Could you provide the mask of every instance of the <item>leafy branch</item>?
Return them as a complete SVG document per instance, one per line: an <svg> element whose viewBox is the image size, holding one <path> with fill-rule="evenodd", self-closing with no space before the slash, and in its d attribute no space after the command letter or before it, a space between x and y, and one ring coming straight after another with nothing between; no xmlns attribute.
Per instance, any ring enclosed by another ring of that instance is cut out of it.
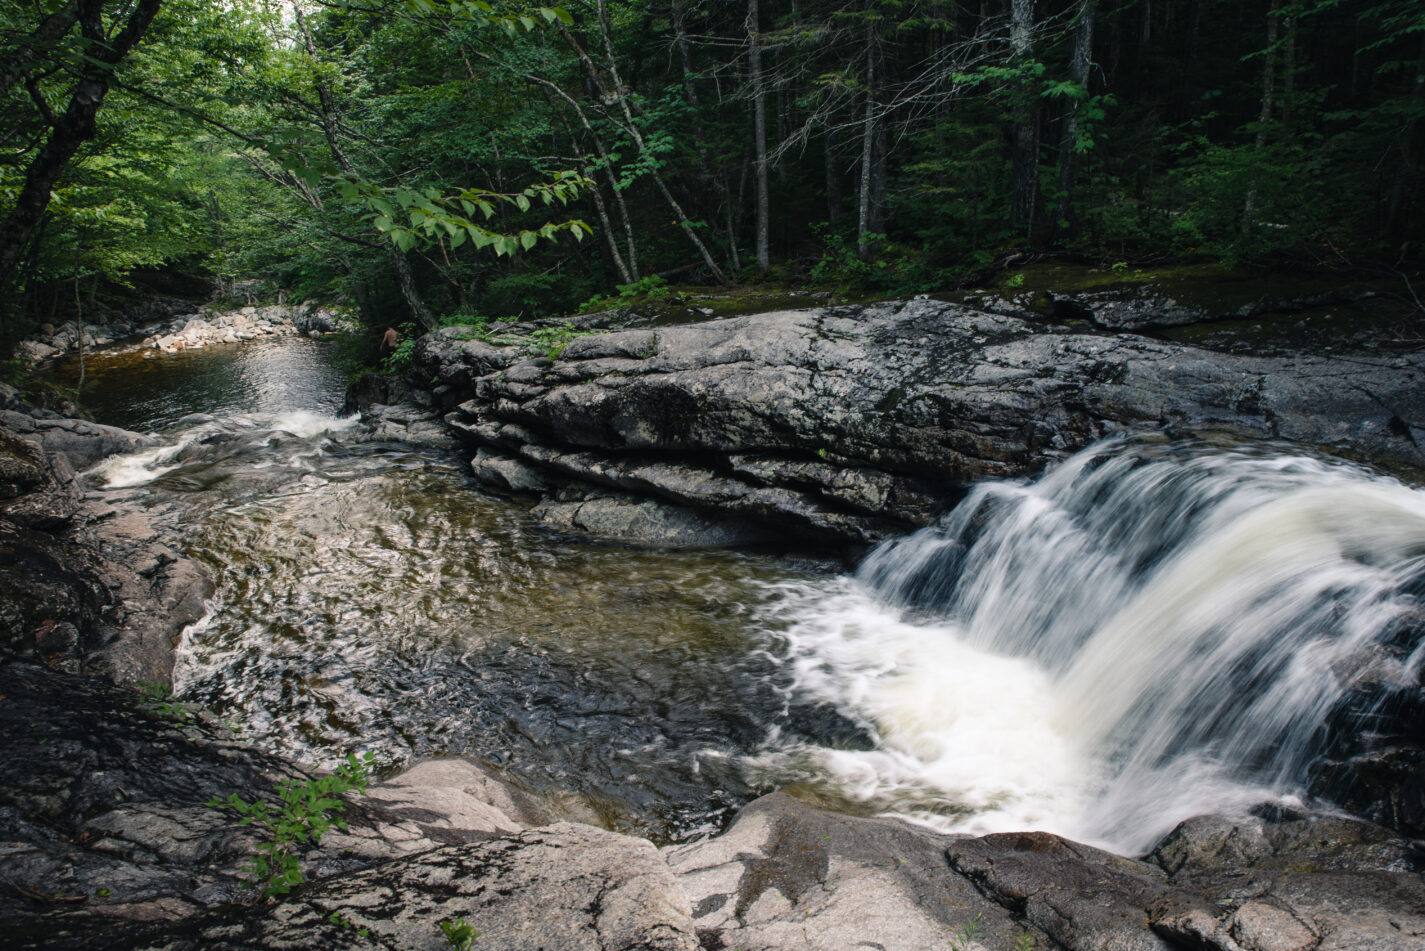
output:
<svg viewBox="0 0 1425 951"><path fill-rule="evenodd" d="M352 753L334 774L303 780L287 780L278 784L277 791L280 805L275 807L263 798L248 802L235 792L225 799L215 798L207 803L209 807L229 810L241 816L238 824L254 826L267 832L267 839L259 844L247 867L251 879L244 887L260 888L262 897L269 898L284 895L305 879L297 849L300 845L317 845L331 828L346 829L348 825L338 814L344 811L346 805L339 797L349 792L365 793L375 754L368 752L359 759Z"/></svg>

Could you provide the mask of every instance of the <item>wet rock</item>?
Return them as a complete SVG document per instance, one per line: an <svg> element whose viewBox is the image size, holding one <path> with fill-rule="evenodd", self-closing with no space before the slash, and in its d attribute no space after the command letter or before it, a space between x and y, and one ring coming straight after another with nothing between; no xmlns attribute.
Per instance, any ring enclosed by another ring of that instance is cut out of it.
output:
<svg viewBox="0 0 1425 951"><path fill-rule="evenodd" d="M0 429L0 470L7 470L12 479L0 472L0 515L21 526L47 531L58 531L69 524L80 508L81 492L76 474L65 455L45 452L40 443L21 439L9 430ZM21 464L22 447L27 447L30 454ZM21 466L7 465L7 461Z"/></svg>
<svg viewBox="0 0 1425 951"><path fill-rule="evenodd" d="M464 921L480 933L473 946L492 951L702 951L692 930L686 898L655 848L647 841L572 823L560 823L472 845L451 846L313 885L280 905L240 915L224 916L186 928L180 935L139 945L154 951L336 947L346 948L431 949L445 946L439 921Z"/></svg>
<svg viewBox="0 0 1425 951"><path fill-rule="evenodd" d="M660 547L689 548L723 547L753 544L768 540L768 534L750 522L735 519L710 517L692 509L629 496L599 496L575 501L545 501L535 507L533 514L543 524L552 529L577 532Z"/></svg>
<svg viewBox="0 0 1425 951"><path fill-rule="evenodd" d="M1144 862L1120 857L1045 833L1017 833L956 840L945 850L951 866L1007 909L1022 915L1067 949L1164 949L1185 947L1233 951L1281 951L1315 949L1401 949L1425 947L1425 887L1412 843L1380 827L1350 819L1318 816L1275 822L1253 817L1204 816L1182 823Z"/></svg>
<svg viewBox="0 0 1425 951"><path fill-rule="evenodd" d="M157 444L153 438L114 427L31 409L24 410L0 409L0 425L17 435L37 440L48 453L64 454L72 470L83 471L113 455L131 452Z"/></svg>
<svg viewBox="0 0 1425 951"><path fill-rule="evenodd" d="M481 448L471 462L471 468L475 478L483 484L507 491L539 494L548 488L548 483L536 466Z"/></svg>
<svg viewBox="0 0 1425 951"><path fill-rule="evenodd" d="M1281 358L1230 355L1139 337L1086 333L929 300L783 312L672 327L624 330L572 338L554 361L535 359L532 340L501 347L442 330L417 342L414 378L440 380L439 405L467 445L533 467L552 496L561 484L588 484L706 513L752 519L785 534L860 545L925 524L977 479L1024 475L1109 433L1142 427L1221 430L1251 438L1285 439L1385 462L1425 465L1415 433L1425 421L1425 357L1416 354L1369 362L1315 355Z"/></svg>
<svg viewBox="0 0 1425 951"><path fill-rule="evenodd" d="M37 442L24 439L10 430L0 430L0 499L11 499L39 488L46 481L46 464L43 449Z"/></svg>
<svg viewBox="0 0 1425 951"><path fill-rule="evenodd" d="M1066 294L1050 293L1049 297L1060 314L1086 319L1105 329L1139 332L1148 329L1188 325L1213 319L1216 315L1201 307L1182 303L1159 287L1151 284L1132 287Z"/></svg>
<svg viewBox="0 0 1425 951"><path fill-rule="evenodd" d="M1272 313L1298 313L1331 305L1353 303L1375 296L1369 291L1341 290L1299 295L1264 294L1234 306L1183 302L1170 289L1150 283L1099 290L1067 293L1049 292L1048 296L1057 315L1086 319L1105 329L1135 332L1222 320L1249 318Z"/></svg>
<svg viewBox="0 0 1425 951"><path fill-rule="evenodd" d="M90 671L122 683L169 678L173 646L183 627L201 618L213 586L197 564L172 552L149 514L133 509L122 513L108 502L84 492L70 464L70 457L90 458L111 447L142 442L141 437L17 405L0 413L0 490L0 559L0 641L12 652L45 660L59 669Z"/></svg>
<svg viewBox="0 0 1425 951"><path fill-rule="evenodd" d="M230 812L209 808L209 801L236 793L248 800L272 796L277 783L310 778L292 765L233 740L218 722L181 704L142 700L137 694L12 659L0 660L0 905L6 948L132 948L157 927L253 897L242 885L260 835ZM520 820L535 816L533 803L472 764L458 760L430 761L369 790L369 796L347 804L348 830L329 833L320 846L304 850L301 859L309 879L338 875L397 857L429 852L448 842L483 842L522 828Z"/></svg>
<svg viewBox="0 0 1425 951"><path fill-rule="evenodd" d="M16 353L32 361L40 361L48 359L61 353L62 349L47 342L35 341L22 341L16 348Z"/></svg>
<svg viewBox="0 0 1425 951"><path fill-rule="evenodd" d="M1414 844L1374 824L1343 817L1320 816L1275 822L1256 817L1233 818L1210 816L1185 821L1157 847L1148 860L1168 872L1171 883L1216 899L1220 926L1241 948L1258 951L1304 947L1321 949L1390 949L1425 948L1425 883L1421 877L1421 856Z"/></svg>
<svg viewBox="0 0 1425 951"><path fill-rule="evenodd" d="M404 380L376 372L367 372L350 385L347 389L340 415L345 416L366 412L376 405L393 405L402 401L410 392L410 386Z"/></svg>
<svg viewBox="0 0 1425 951"><path fill-rule="evenodd" d="M392 405L369 403L362 413L362 422L370 428L370 439L396 442L436 449L456 450L458 442L436 413L428 404L422 405L414 401L416 394L408 393L403 401Z"/></svg>
<svg viewBox="0 0 1425 951"><path fill-rule="evenodd" d="M455 844L485 840L540 824L545 818L545 812L536 800L467 761L459 759L432 759L415 764L396 776L369 788L366 803L380 807L381 815L413 824L427 840L444 844Z"/></svg>
<svg viewBox="0 0 1425 951"><path fill-rule="evenodd" d="M854 948L919 949L960 947L1012 948L1025 931L1010 911L984 898L971 882L950 870L943 852L952 839L896 820L853 818L824 810L782 794L771 794L747 806L729 831L709 841L665 850L665 856L692 904L694 925L704 948L744 949L751 951L791 948L832 951ZM1047 947L1047 937L1031 926L1029 932L1037 947ZM976 941L963 940L967 926L980 934Z"/></svg>
<svg viewBox="0 0 1425 951"><path fill-rule="evenodd" d="M120 935L133 936L135 923L189 915L208 905L238 898L240 867L255 843L248 831L204 804L212 797L270 789L274 780L295 775L281 762L219 739L210 727L193 720L168 719L136 702L137 696L88 678L68 676L14 660L0 661L0 772L0 826L6 847L0 853L0 915L6 922L8 947L124 946Z"/></svg>
<svg viewBox="0 0 1425 951"><path fill-rule="evenodd" d="M446 387L437 404L444 410L448 410L469 397L477 379L504 369L520 357L518 350L474 339L465 339L467 332L462 328L446 328L418 338L413 351L413 379L434 380L437 387Z"/></svg>

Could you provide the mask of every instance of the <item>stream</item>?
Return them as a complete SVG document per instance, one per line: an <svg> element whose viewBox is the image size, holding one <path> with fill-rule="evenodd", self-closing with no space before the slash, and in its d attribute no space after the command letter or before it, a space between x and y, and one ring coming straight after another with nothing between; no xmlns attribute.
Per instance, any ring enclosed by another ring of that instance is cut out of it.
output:
<svg viewBox="0 0 1425 951"><path fill-rule="evenodd" d="M180 698L210 708L249 739L317 766L368 749L390 770L422 755L471 755L544 799L554 813L670 842L718 831L751 797L787 785L851 813L899 815L956 833L1043 829L1131 854L1144 850L1186 816L1300 798L1330 712L1362 684L1415 690L1424 653L1416 644L1425 580L1425 492L1356 466L1270 448L1141 438L1112 440L1079 453L1033 482L984 483L935 525L878 547L853 573L813 555L718 551L649 551L554 533L535 524L526 503L481 492L461 457L368 439L358 422L336 418L344 383L324 342L286 338L171 355L90 356L87 401L100 421L161 434L165 446L102 463L91 478L179 515L189 552L213 570L218 587L208 616L184 633L174 682Z"/></svg>

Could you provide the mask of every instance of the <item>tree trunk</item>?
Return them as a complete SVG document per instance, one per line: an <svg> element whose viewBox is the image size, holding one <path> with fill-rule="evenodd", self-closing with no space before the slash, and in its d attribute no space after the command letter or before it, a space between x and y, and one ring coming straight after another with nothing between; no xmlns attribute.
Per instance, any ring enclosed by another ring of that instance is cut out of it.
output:
<svg viewBox="0 0 1425 951"><path fill-rule="evenodd" d="M7 91L18 82L25 73L29 65L41 57L44 51L58 42L73 26L80 13L80 0L69 0L61 9L45 17L27 40L23 41L11 54L11 60L0 67L0 92Z"/></svg>
<svg viewBox="0 0 1425 951"><path fill-rule="evenodd" d="M1078 111L1080 100L1072 99L1068 103L1058 155L1058 175L1056 203L1053 224L1056 244L1067 240L1072 230L1072 193L1077 163ZM1097 0L1081 0L1079 15L1070 67L1070 77L1087 94L1092 42Z"/></svg>
<svg viewBox="0 0 1425 951"><path fill-rule="evenodd" d="M886 115L878 115L874 122L872 157L870 172L870 213L868 221L868 229L871 234L883 236L886 232L886 186L888 159L888 145L887 141L888 121Z"/></svg>
<svg viewBox="0 0 1425 951"><path fill-rule="evenodd" d="M691 52L684 19L683 0L671 0L671 13L675 36L675 43L679 52L683 74L685 95L690 105L696 108L699 104L698 94L692 78L693 74Z"/></svg>
<svg viewBox="0 0 1425 951"><path fill-rule="evenodd" d="M601 161L602 166L609 183L625 236L627 249L627 262L620 256L610 230L608 238L617 267L626 283L636 282L640 277L634 235L629 214L613 168L613 158L604 147L600 138L576 99L559 86L549 80L531 73L519 73L525 80L550 90L568 104L574 111ZM606 222L607 218L603 211L602 197L595 184L593 196L602 217ZM490 62L489 57L478 53L482 58Z"/></svg>
<svg viewBox="0 0 1425 951"><path fill-rule="evenodd" d="M1026 236L1031 231L1037 199L1038 151L1038 105L1028 80L1021 78L1019 93L1019 115L1012 133L1012 168L1011 225L1014 230ZM1011 0L1011 54L1015 64L1024 64L1032 51L1033 0Z"/></svg>
<svg viewBox="0 0 1425 951"><path fill-rule="evenodd" d="M867 17L865 28L866 58L864 112L862 125L859 192L858 203L858 230L857 249L858 257L865 259L872 249L870 236L873 220L872 203L877 114L876 84L878 80L878 42L874 20Z"/></svg>
<svg viewBox="0 0 1425 951"><path fill-rule="evenodd" d="M1272 0L1267 19L1267 46L1263 59L1261 105L1254 147L1255 156L1259 158L1267 143L1268 135L1268 125L1271 121L1274 105L1276 48L1279 36L1279 16L1280 0ZM1241 230L1242 237L1248 236L1252 230L1257 188L1254 174L1244 203Z"/></svg>
<svg viewBox="0 0 1425 951"><path fill-rule="evenodd" d="M594 179L593 169L586 169L585 174L591 181L590 192L596 207L607 245L616 268L624 284L634 283L636 279L631 274L624 259L619 250L610 219L601 193L598 184Z"/></svg>
<svg viewBox="0 0 1425 951"><path fill-rule="evenodd" d="M598 92L602 101L616 100L623 115L623 122L612 116L608 116L634 141L641 155L652 158L647 143L634 119L627 95L616 69L604 0L598 0L598 10L603 42L610 61L610 76L614 84L613 97L605 88L590 58L567 28L560 26L562 33L585 67L590 82ZM680 228L699 253L711 273L719 284L729 284L727 277L718 266L664 180L654 167L650 167L648 173L669 205Z"/></svg>
<svg viewBox="0 0 1425 951"><path fill-rule="evenodd" d="M102 0L80 0L76 16L88 49L65 113L57 118L47 140L30 164L10 214L0 225L0 288L11 288L17 261L48 206L52 191L61 174L81 146L97 133L96 117L107 93L110 80L117 65L143 36L160 7L162 0L139 0L131 9L123 29L110 41L104 33Z"/></svg>
<svg viewBox="0 0 1425 951"><path fill-rule="evenodd" d="M428 331L436 330L439 323L424 301L414 279L409 262L403 253L388 241L382 241L385 253L395 272L402 295L416 320ZM318 96L320 124L332 158L342 172L354 176L356 171L340 142L338 128L339 111L330 90L324 81L317 77L313 83ZM315 67L319 65L317 51L300 4L300 0L293 0L292 9L307 53Z"/></svg>
<svg viewBox="0 0 1425 951"><path fill-rule="evenodd" d="M836 136L834 127L828 122L824 136L825 183L828 221L833 225L840 219L843 212L840 169L836 157Z"/></svg>
<svg viewBox="0 0 1425 951"><path fill-rule="evenodd" d="M753 94L756 197L756 245L758 275L765 275L769 268L769 211L766 133L766 99L763 84L758 0L748 0L746 27L749 45L749 80Z"/></svg>

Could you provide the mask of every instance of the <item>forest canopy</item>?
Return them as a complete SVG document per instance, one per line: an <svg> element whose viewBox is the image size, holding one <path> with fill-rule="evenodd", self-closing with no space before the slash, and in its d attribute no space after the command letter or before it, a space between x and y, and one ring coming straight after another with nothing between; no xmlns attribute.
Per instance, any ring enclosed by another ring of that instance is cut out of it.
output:
<svg viewBox="0 0 1425 951"><path fill-rule="evenodd" d="M875 293L910 293L958 285L1012 252L1050 253L1092 262L1209 261L1235 266L1415 269L1425 224L1425 8L1412 0L977 0L971 2L724 0L586 0L550 8L468 0L356 0L340 3L185 0L45 0L0 8L0 263L6 340L111 294L187 276L220 283L257 276L300 296L344 300L374 323L411 318L429 327L448 315L564 314L592 296L669 279L714 283L778 280L849 285Z"/></svg>

